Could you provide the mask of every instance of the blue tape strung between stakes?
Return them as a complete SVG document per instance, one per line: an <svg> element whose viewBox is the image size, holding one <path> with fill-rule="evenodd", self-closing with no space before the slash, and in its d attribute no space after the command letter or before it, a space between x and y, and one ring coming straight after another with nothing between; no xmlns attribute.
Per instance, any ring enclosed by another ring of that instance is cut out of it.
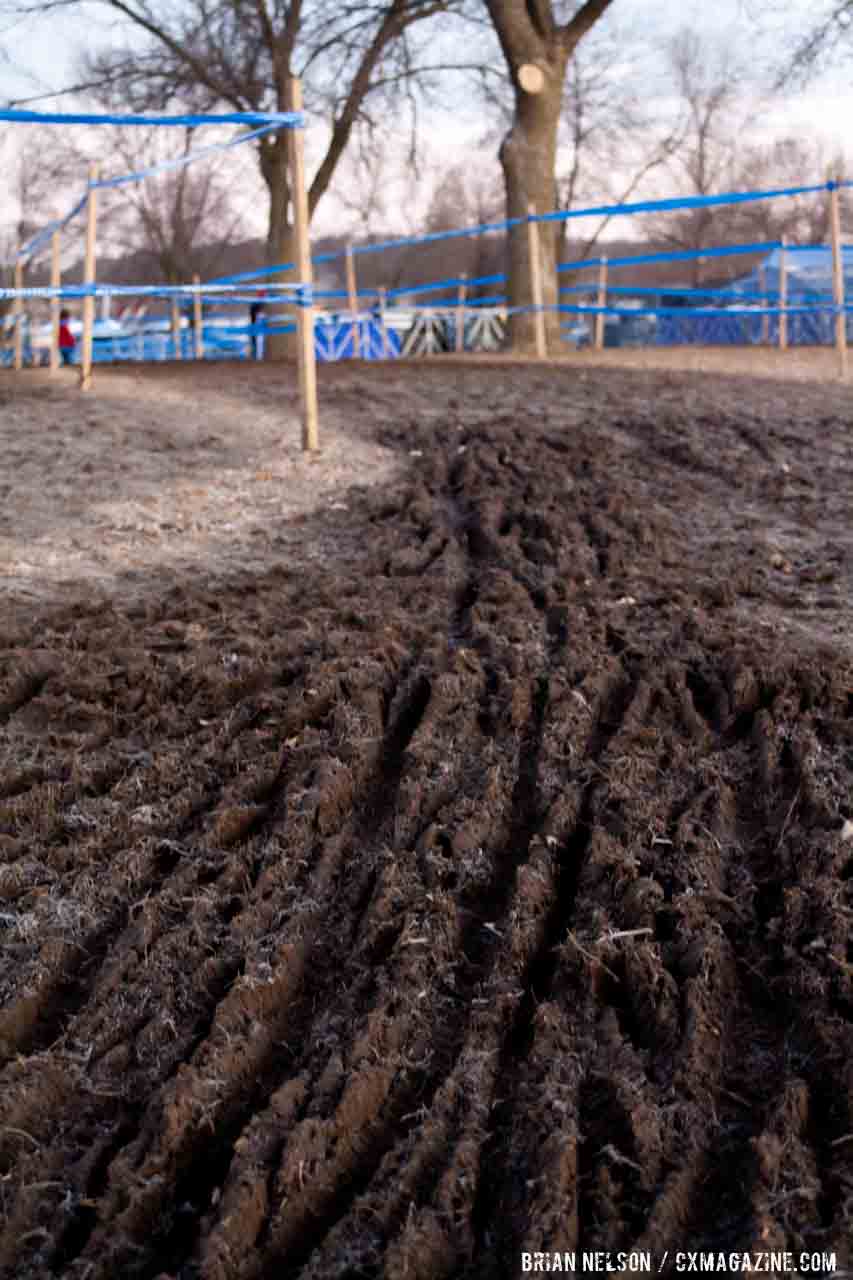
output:
<svg viewBox="0 0 853 1280"><path fill-rule="evenodd" d="M780 240L771 242L761 242L744 245L676 251L666 251L604 259L610 269L640 263L650 263L668 261L689 261L697 259L732 256L769 251L782 247ZM601 258L577 260L559 264L557 269L558 273L571 270L588 269L599 266L603 262Z"/></svg>
<svg viewBox="0 0 853 1280"><path fill-rule="evenodd" d="M391 248L404 247L420 244L434 243L439 241L504 230L527 222L528 218L513 218L504 221L479 225L472 227L440 232L429 233L421 236L408 237L367 245L353 247L353 255L360 255L384 251Z"/></svg>
<svg viewBox="0 0 853 1280"><path fill-rule="evenodd" d="M83 195L64 218L53 221L40 231L25 245L16 253L16 259L31 257L35 251L50 239L54 231L59 230L66 225L78 215L87 203L87 195Z"/></svg>
<svg viewBox="0 0 853 1280"><path fill-rule="evenodd" d="M443 232L438 232L353 247L353 254L358 255L506 230L530 222L554 222L589 216L631 216L638 213L730 205L819 192L851 186L853 182L846 181L742 193L726 193L717 196L683 197L621 205L604 205L511 219ZM754 252L782 247L779 241L745 246L635 256L608 260L610 266L627 265L634 262L674 261ZM290 269L295 264L290 263L220 278L221 283L232 283L278 273ZM559 265L558 271L590 268L599 264L600 259L585 259ZM346 250L314 256L314 263L330 261L345 255Z"/></svg>
<svg viewBox="0 0 853 1280"><path fill-rule="evenodd" d="M82 125L124 125L194 127L210 124L220 124L289 127L304 127L305 119L303 112L250 112L240 113L165 115L39 112L29 110L0 109L0 121L15 123Z"/></svg>
<svg viewBox="0 0 853 1280"><path fill-rule="evenodd" d="M503 273L495 275L467 278L455 277L422 285L402 286L388 290L386 295L388 299L400 296L445 291L463 284L469 289L483 285L505 282L506 277Z"/></svg>
<svg viewBox="0 0 853 1280"><path fill-rule="evenodd" d="M726 299L733 302L758 301L779 299L779 290L768 290L764 292L748 291L735 291L730 288L699 288L671 286L641 286L608 284L607 293L633 296L676 297L705 297ZM598 286L595 282L586 285L564 286L559 289L559 294L595 294L598 290Z"/></svg>
<svg viewBox="0 0 853 1280"><path fill-rule="evenodd" d="M631 308L588 306L573 306L561 305L555 308L544 308L562 313L623 316L632 317L647 315L655 315L681 317L695 316L708 317L760 317L766 315L785 315L805 314L853 312L853 302L841 308L833 304L779 307L732 307L710 308L688 307L655 307Z"/></svg>
<svg viewBox="0 0 853 1280"><path fill-rule="evenodd" d="M213 283L222 284L233 284L246 282L256 279L265 278L271 275L282 273L292 269L296 264L291 262L279 264L272 267L260 268L215 278ZM311 262L316 263L318 259L314 257Z"/></svg>
<svg viewBox="0 0 853 1280"><path fill-rule="evenodd" d="M506 307L506 299L505 295L492 295L487 297L471 299L466 302L466 308L489 307Z"/></svg>
<svg viewBox="0 0 853 1280"><path fill-rule="evenodd" d="M277 130L281 125L275 123L268 123L228 141L192 151L185 155L139 171L109 179L100 179L87 184L87 190L115 188L141 181L158 174L184 167L197 160L232 148ZM17 252L15 260L31 257L38 248L49 240L54 231L65 227L85 206L88 196L84 195L66 216L49 224L33 237L31 241ZM5 116L0 111L0 120ZM172 121L178 118L168 117Z"/></svg>
<svg viewBox="0 0 853 1280"><path fill-rule="evenodd" d="M161 173L184 167L199 159L243 144L253 139L277 130L277 125L265 125L231 140L189 152L184 156L173 159L145 169L110 179L100 179L88 184L89 189L114 188L138 182Z"/></svg>
<svg viewBox="0 0 853 1280"><path fill-rule="evenodd" d="M0 299L16 298L31 299L106 297L136 297L174 299L190 302L198 296L205 301L217 302L226 291L229 295L237 290L216 285L183 285L175 286L159 285L147 286L106 284L78 285L68 284L57 286L30 286L19 289L9 288L0 289ZM263 299L265 304L313 306L313 289L304 283L285 287L290 292Z"/></svg>
<svg viewBox="0 0 853 1280"><path fill-rule="evenodd" d="M765 190L753 192L733 192L709 196L679 197L650 201L634 202L629 204L593 206L577 210L562 211L533 215L528 220L532 222L547 223L591 216L630 216L643 213L714 207L761 201L783 197L815 193L834 189L839 184L831 183Z"/></svg>

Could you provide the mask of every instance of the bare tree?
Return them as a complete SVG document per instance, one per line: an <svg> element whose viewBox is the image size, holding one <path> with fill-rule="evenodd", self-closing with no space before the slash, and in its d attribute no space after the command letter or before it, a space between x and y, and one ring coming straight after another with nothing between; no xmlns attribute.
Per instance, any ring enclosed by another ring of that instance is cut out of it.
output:
<svg viewBox="0 0 853 1280"><path fill-rule="evenodd" d="M12 197L14 212L14 226L9 229L17 247L23 246L44 224L56 216L62 190L69 177L64 157L57 154L50 146L52 139L49 129L29 128L24 132L20 130L10 142L11 155L5 159L6 190Z"/></svg>
<svg viewBox="0 0 853 1280"><path fill-rule="evenodd" d="M780 197L776 199L721 208L718 212L717 226L722 244L780 240L784 236L794 243L813 245L828 243L830 234L830 207L829 192ZM767 145L754 145L739 149L728 185L732 190L754 191L790 188L820 183L827 174L837 174L844 171L844 158L836 154L829 158L819 141L793 137L782 137ZM848 219L851 207L850 193L844 190L841 194L842 212Z"/></svg>
<svg viewBox="0 0 853 1280"><path fill-rule="evenodd" d="M560 125L555 207L567 212L583 204L621 204L631 199L649 176L672 158L684 138L684 119L662 117L658 99L648 94L650 52L635 31L625 32L617 41L593 31L575 52L569 62ZM590 255L613 217L605 214L582 236L575 252L582 260ZM558 259L566 255L570 224L566 221L558 223L557 246Z"/></svg>
<svg viewBox="0 0 853 1280"><path fill-rule="evenodd" d="M803 80L814 74L817 70L838 55L849 54L853 48L853 0L824 0L818 13L812 12L809 16L809 27L801 34L785 59L777 77L777 88L792 80Z"/></svg>
<svg viewBox="0 0 853 1280"><path fill-rule="evenodd" d="M333 192L352 221L352 232L366 238L386 212L387 199L388 155L376 128L372 122L359 126L354 132L353 142L343 163L339 166Z"/></svg>
<svg viewBox="0 0 853 1280"><path fill-rule="evenodd" d="M737 147L744 144L745 73L736 60L730 46L720 43L711 47L692 30L684 29L670 43L667 52L682 119L678 128L679 145L673 149L667 167L683 195L702 197L713 195L725 190L733 170ZM678 249L699 251L722 241L721 212L713 206L700 206L693 209L655 215L646 220L647 230L656 241ZM693 285L703 282L705 266L698 256L692 264Z"/></svg>
<svg viewBox="0 0 853 1280"><path fill-rule="evenodd" d="M57 215L60 195L68 179L63 159L52 152L46 130L32 129L5 139L4 170L7 176L7 195L11 197L11 217L0 232L0 258L3 264L2 281L6 287L12 287L15 276L15 264L20 249L26 246L44 225L51 222ZM29 256L22 262L24 283L31 279L32 260ZM49 239L37 252L36 257L50 251ZM4 314L11 309L11 302L3 302L0 312Z"/></svg>
<svg viewBox="0 0 853 1280"><path fill-rule="evenodd" d="M513 0L484 0L496 32L513 87L514 100L512 124L501 145L500 156L505 185L507 218L525 219L531 203L537 212L551 211L554 204L558 138L566 73L571 55L608 9L613 0L587 0L579 6L555 0L529 0L525 5ZM512 307L528 307L533 299L526 228L523 223L512 228L509 237L509 302ZM554 306L557 300L556 235L553 224L539 224L545 305ZM517 349L531 348L534 341L534 321L530 312L511 315L509 334L511 345ZM554 311L547 314L547 327L554 342L558 335L559 318ZM532 78L521 68L535 68Z"/></svg>
<svg viewBox="0 0 853 1280"><path fill-rule="evenodd" d="M116 218L126 238L150 254L162 278L169 283L185 283L196 273L206 276L216 269L221 254L243 223L243 210L235 207L232 184L228 180L228 167L223 156L189 164L180 164L139 183L124 185L117 190ZM117 130L116 151L129 171L137 171L186 159L196 144L196 131L188 128L182 135L155 129L126 131Z"/></svg>
<svg viewBox="0 0 853 1280"><path fill-rule="evenodd" d="M444 171L433 189L424 222L424 230L428 233L441 232L463 227L473 221L470 196L465 174L460 166L454 165Z"/></svg>
<svg viewBox="0 0 853 1280"><path fill-rule="evenodd" d="M326 122L329 138L309 186L309 205L312 213L325 193L369 97L377 93L411 95L411 80L420 56L410 37L414 25L461 6L462 0L378 0L342 5L336 0L293 0L288 4L267 0L230 0L229 4L212 5L206 0L189 0L177 6L172 0L93 0L108 15L125 21L135 38L91 56L85 69L87 82L112 96L117 105L136 109L165 108L176 103L206 109L226 105L237 111L288 110L288 80L296 72L303 80L306 111ZM293 248L286 130L260 138L256 145L258 164L270 197L267 255L270 264L293 260ZM60 6L66 10L91 7L92 0L6 0L4 10L38 16ZM282 354L283 343L269 343L272 354Z"/></svg>
<svg viewBox="0 0 853 1280"><path fill-rule="evenodd" d="M710 47L689 30L676 36L668 51L682 118L682 140L668 162L668 170L684 195L705 197L723 193L782 189L819 184L827 172L840 171L839 160L829 167L819 144L804 138L781 137L769 143L759 142L750 133L750 117L759 115L750 94L751 80L726 43ZM706 206L658 214L643 220L648 233L656 242L699 253L709 247L775 241L784 237L803 244L823 243L828 237L829 201L826 193L776 198L740 204ZM721 268L697 255L690 266L694 286L740 272L743 263L729 258Z"/></svg>

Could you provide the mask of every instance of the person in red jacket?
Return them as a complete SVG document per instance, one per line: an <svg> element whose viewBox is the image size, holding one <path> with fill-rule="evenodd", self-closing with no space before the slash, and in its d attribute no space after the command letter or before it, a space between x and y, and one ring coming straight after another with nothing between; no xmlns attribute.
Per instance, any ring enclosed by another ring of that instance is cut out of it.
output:
<svg viewBox="0 0 853 1280"><path fill-rule="evenodd" d="M68 323L71 314L66 310L60 311L59 340L59 350L63 364L70 365L72 360L73 351L76 344L76 340L70 330Z"/></svg>

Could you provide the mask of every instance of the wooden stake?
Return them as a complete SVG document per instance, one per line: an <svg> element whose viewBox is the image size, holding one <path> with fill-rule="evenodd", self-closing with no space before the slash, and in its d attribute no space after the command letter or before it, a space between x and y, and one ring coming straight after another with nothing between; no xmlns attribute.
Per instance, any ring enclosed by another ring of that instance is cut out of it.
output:
<svg viewBox="0 0 853 1280"><path fill-rule="evenodd" d="M763 295L761 304L764 310L762 318L761 333L761 341L762 345L769 345L769 316L767 312L768 300L766 296L767 286L766 270L763 266L759 268L759 288L762 295Z"/></svg>
<svg viewBox="0 0 853 1280"><path fill-rule="evenodd" d="M21 371L23 363L23 299L19 294L14 298L13 313L15 322L14 333L14 371ZM23 261L19 258L15 262L14 281L15 290L21 290L23 286Z"/></svg>
<svg viewBox="0 0 853 1280"><path fill-rule="evenodd" d="M382 343L382 350L383 358L389 358L390 352L386 319L386 289L383 287L378 290L379 297L380 323Z"/></svg>
<svg viewBox="0 0 853 1280"><path fill-rule="evenodd" d="M182 357L181 340L181 317L178 299L174 296L171 300L171 328L173 344L173 358L179 361Z"/></svg>
<svg viewBox="0 0 853 1280"><path fill-rule="evenodd" d="M288 135L292 199L294 219L296 271L298 282L310 289L313 285L310 243L309 210L305 179L304 156L304 129L290 127ZM313 451L319 449L315 343L314 330L314 304L297 306L299 376L303 415L302 449ZM289 110L296 112L302 111L302 92L300 79L291 78L289 82Z"/></svg>
<svg viewBox="0 0 853 1280"><path fill-rule="evenodd" d="M839 183L840 179L836 178L831 188L830 197L831 230L833 262L833 288L834 302L837 309L835 323L835 343L839 359L839 374L843 379L847 375L847 351L844 273L840 222Z"/></svg>
<svg viewBox="0 0 853 1280"><path fill-rule="evenodd" d="M455 346L456 353L461 354L465 352L465 306L467 291L467 273L461 273L457 296L456 323Z"/></svg>
<svg viewBox="0 0 853 1280"><path fill-rule="evenodd" d="M358 300L354 260L352 246L348 244L346 252L346 276L348 299L348 306L352 321L353 358L356 359L360 358L360 342L358 312Z"/></svg>
<svg viewBox="0 0 853 1280"><path fill-rule="evenodd" d="M597 303L599 309L595 317L595 350L602 350L604 346L605 328L605 316L603 308L606 308L608 270L606 257L601 257L599 265L599 273Z"/></svg>
<svg viewBox="0 0 853 1280"><path fill-rule="evenodd" d="M55 374L60 366L59 335L61 302L59 296L53 296L50 302L51 330L51 337L49 367L51 374ZM55 289L59 288L61 284L60 254L60 231L56 230L52 233L51 242L51 287Z"/></svg>
<svg viewBox="0 0 853 1280"><path fill-rule="evenodd" d="M787 317L786 311L787 303L787 292L786 239L783 235L781 242L781 246L779 258L779 324L778 329L780 349L786 350L788 346Z"/></svg>
<svg viewBox="0 0 853 1280"><path fill-rule="evenodd" d="M534 309L535 342L536 354L539 359L545 359L547 355L545 316L543 308L543 294L538 225L533 219L536 213L534 203L529 203L528 208L528 244L532 302Z"/></svg>
<svg viewBox="0 0 853 1280"><path fill-rule="evenodd" d="M97 202L96 191L93 185L98 179L98 166L92 162L89 167L89 183L87 199L87 218L84 265L84 284L90 286L95 285L96 271L96 246ZM95 307L95 298L89 295L83 298L83 327L79 383L80 391L89 391L92 383L92 342Z"/></svg>
<svg viewBox="0 0 853 1280"><path fill-rule="evenodd" d="M195 290L193 299L194 337L194 355L197 360L203 359L204 354L203 333L203 315L201 295L199 290L200 282L200 275L194 274L193 279Z"/></svg>

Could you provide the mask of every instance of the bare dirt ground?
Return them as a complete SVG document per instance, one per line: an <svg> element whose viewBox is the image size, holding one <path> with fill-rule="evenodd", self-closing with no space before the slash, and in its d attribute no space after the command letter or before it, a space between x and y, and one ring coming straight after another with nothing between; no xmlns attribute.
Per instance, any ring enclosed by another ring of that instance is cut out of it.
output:
<svg viewBox="0 0 853 1280"><path fill-rule="evenodd" d="M370 441L348 432L329 405L325 414L322 456L318 460L301 452L298 396L295 387L252 377L252 366L232 365L226 371L205 364L191 374L177 366L159 373L97 369L95 393L81 398L73 371L62 371L55 379L39 371L0 383L0 589L31 599L56 599L57 594L75 593L85 581L91 590L127 595L162 569L199 571L217 577L263 571L286 544L290 555L302 542L292 523L316 509L341 508L347 487L389 480L399 460ZM311 560L318 548L305 547L304 554Z"/></svg>
<svg viewBox="0 0 853 1280"><path fill-rule="evenodd" d="M128 373L102 375L90 400L10 377L2 382L2 431L4 606L0 619L0 1276L233 1280L518 1276L522 1249L832 1251L849 1268L853 1217L853 623L851 390L836 383L620 367L582 359L548 367L486 363L323 368L320 388L335 478L279 448L298 441L292 378L280 370L203 370L145 371L145 401L128 408ZM26 471L31 448L49 466L43 394L62 416L63 466ZM258 499L252 474L275 468L278 499L299 475L306 491L295 509ZM307 469L330 489L311 511ZM192 484L217 493L208 505L185 496ZM146 526L151 539L121 525L128 510ZM139 429L116 435L118 406ZM128 580L121 557L140 555Z"/></svg>

